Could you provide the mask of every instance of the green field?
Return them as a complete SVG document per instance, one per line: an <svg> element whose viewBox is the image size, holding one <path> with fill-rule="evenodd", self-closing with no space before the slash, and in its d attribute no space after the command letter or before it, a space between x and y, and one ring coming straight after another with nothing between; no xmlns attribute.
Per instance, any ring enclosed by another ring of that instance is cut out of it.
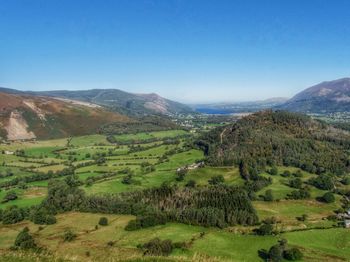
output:
<svg viewBox="0 0 350 262"><path fill-rule="evenodd" d="M187 132L183 130L171 130L169 131L163 131L151 132L143 133L131 134L119 135L115 136L117 142L141 142L147 140L153 139L157 139L172 138L185 135L187 134Z"/></svg>

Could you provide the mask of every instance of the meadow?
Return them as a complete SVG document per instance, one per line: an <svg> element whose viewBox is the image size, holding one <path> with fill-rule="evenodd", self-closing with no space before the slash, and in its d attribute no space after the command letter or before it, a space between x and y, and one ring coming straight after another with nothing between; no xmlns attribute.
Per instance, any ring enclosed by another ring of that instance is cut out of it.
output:
<svg viewBox="0 0 350 262"><path fill-rule="evenodd" d="M235 232L229 228L225 230L173 223L169 223L151 228L134 231L125 231L124 227L134 216L95 214L91 214L71 212L63 215L58 215L56 224L40 228L31 222L25 222L0 228L0 245L2 249L11 247L18 231L27 226L38 241L41 246L56 253L67 259L73 259L81 261L113 261L133 259L137 257L142 258L142 251L137 246L156 237L191 243L188 249L175 249L169 258L172 261L195 261L194 258L202 258L206 261L258 261L258 250L268 248L282 238L286 238L290 245L301 248L305 255L304 261L346 261L350 256L350 236L346 230L338 228L327 229L323 230L317 229L284 233L277 236L259 236ZM76 233L77 237L73 242L63 242L63 233L69 229ZM96 226L101 216L107 217L110 222L107 226Z"/></svg>

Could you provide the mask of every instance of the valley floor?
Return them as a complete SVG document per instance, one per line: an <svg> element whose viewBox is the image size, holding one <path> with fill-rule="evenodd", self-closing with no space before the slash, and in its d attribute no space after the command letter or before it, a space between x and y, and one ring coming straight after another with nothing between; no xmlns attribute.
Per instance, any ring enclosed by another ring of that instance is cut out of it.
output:
<svg viewBox="0 0 350 262"><path fill-rule="evenodd" d="M36 256L45 261L61 258L68 261L119 261L123 260L142 261L260 261L258 250L268 249L282 238L288 239L288 245L300 248L304 254L304 261L350 261L350 230L341 227L335 222L325 219L341 207L340 196L336 195L336 201L328 204L315 200L326 192L314 187L310 188L311 198L303 200L286 200L286 196L294 190L288 184L289 179L280 175L284 171L297 172L298 168L288 167L278 167L279 175L270 176L267 172L260 175L272 178L272 184L257 193L258 199L252 202L261 220L274 216L279 221L275 226L280 235L260 236L252 234L253 227L238 226L221 229L173 223L132 231L125 231L125 227L134 216L81 213L73 212L57 215L57 224L41 226L25 221L11 225L0 225L0 261L36 261ZM47 196L47 188L50 178L64 179L64 176L54 176L69 166L75 166L74 171L81 183L80 187L88 194L116 193L139 190L159 186L165 182L183 187L190 181L195 181L197 186L206 186L213 176L222 175L227 185L243 185L244 181L239 174L238 167L205 167L189 170L183 179L178 179L176 170L202 160L204 156L202 151L185 146L187 141L193 135L183 130L164 131L115 136L116 143L111 143L102 135L96 135L35 142L18 142L0 145L0 164L0 200L4 200L8 192L16 192L17 199L0 202L0 210L12 206L27 207L38 204ZM185 250L177 248L168 257L154 259L144 257L142 251L136 247L156 237L189 243L189 247ZM38 245L50 252L49 256L24 254L10 251L18 232L28 226ZM69 228L77 234L77 238L71 242L63 242L63 234ZM274 201L264 201L258 197L270 189L273 193ZM107 226L96 226L101 215L107 217L110 222ZM302 171L302 183L315 175ZM50 174L53 176L45 179L34 177L38 173L42 175ZM305 214L308 218L303 221L297 218ZM126 175L131 174L130 181L126 181ZM343 187L350 190L349 185ZM126 169L127 174L121 172Z"/></svg>

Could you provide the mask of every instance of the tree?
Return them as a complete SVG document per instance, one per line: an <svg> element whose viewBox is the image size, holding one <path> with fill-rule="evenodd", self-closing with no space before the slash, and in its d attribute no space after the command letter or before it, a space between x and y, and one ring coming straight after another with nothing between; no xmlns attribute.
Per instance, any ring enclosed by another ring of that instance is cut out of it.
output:
<svg viewBox="0 0 350 262"><path fill-rule="evenodd" d="M341 182L345 185L350 185L350 176L347 176L343 178Z"/></svg>
<svg viewBox="0 0 350 262"><path fill-rule="evenodd" d="M295 188L300 189L302 187L302 183L303 183L301 179L299 178L294 178L296 179L291 179L289 182L289 186Z"/></svg>
<svg viewBox="0 0 350 262"><path fill-rule="evenodd" d="M48 189L48 194L46 198L42 203L41 206L47 210L54 214L67 211L78 209L85 199L85 195L83 190L77 187L77 183L72 182L72 180L67 181L61 180L53 180L49 182Z"/></svg>
<svg viewBox="0 0 350 262"><path fill-rule="evenodd" d="M246 180L249 180L249 177L248 168L245 162L246 161L241 160L239 164L239 171L242 178Z"/></svg>
<svg viewBox="0 0 350 262"><path fill-rule="evenodd" d="M208 183L211 185L216 185L220 184L225 182L223 181L225 181L223 176L221 175L216 176L210 177L212 178L208 180Z"/></svg>
<svg viewBox="0 0 350 262"><path fill-rule="evenodd" d="M2 216L3 225L4 224L14 224L21 221L25 219L26 215L26 211L22 208L18 208L17 206L11 206L9 207L3 211Z"/></svg>
<svg viewBox="0 0 350 262"><path fill-rule="evenodd" d="M33 223L42 225L46 224L47 225L55 224L56 222L56 218L45 209L43 208L35 208L31 210L30 219Z"/></svg>
<svg viewBox="0 0 350 262"><path fill-rule="evenodd" d="M108 219L105 217L101 217L99 220L99 225L104 226L108 225Z"/></svg>
<svg viewBox="0 0 350 262"><path fill-rule="evenodd" d="M145 251L144 254L147 255L160 256L160 255L164 256L168 256L172 251L173 249L173 245L171 240L167 240L167 239L162 241L158 238L155 238L142 245L142 247Z"/></svg>
<svg viewBox="0 0 350 262"><path fill-rule="evenodd" d="M264 200L267 201L273 201L274 199L274 197L271 189L265 191Z"/></svg>
<svg viewBox="0 0 350 262"><path fill-rule="evenodd" d="M311 194L310 193L307 189L303 188L298 190L293 190L292 192L287 195L287 199L294 199L296 200L301 199L305 199L310 198Z"/></svg>
<svg viewBox="0 0 350 262"><path fill-rule="evenodd" d="M194 188L196 185L196 181L192 180L189 180L186 184L185 186L187 187Z"/></svg>
<svg viewBox="0 0 350 262"><path fill-rule="evenodd" d="M28 227L25 227L17 236L15 240L14 246L17 248L24 249L31 249L36 248L36 244L32 236L30 235Z"/></svg>
<svg viewBox="0 0 350 262"><path fill-rule="evenodd" d="M70 175L65 178L65 181L69 187L77 187L81 185L81 181L79 180L77 175L73 174L74 175Z"/></svg>
<svg viewBox="0 0 350 262"><path fill-rule="evenodd" d="M28 188L27 184L23 181L20 181L18 184L18 188L21 189L27 189Z"/></svg>
<svg viewBox="0 0 350 262"><path fill-rule="evenodd" d="M269 173L274 176L277 175L278 175L278 170L276 166L274 166L270 169Z"/></svg>
<svg viewBox="0 0 350 262"><path fill-rule="evenodd" d="M278 262L282 261L283 257L283 247L279 244L278 244L271 247L268 253L270 260L274 262Z"/></svg>
<svg viewBox="0 0 350 262"><path fill-rule="evenodd" d="M333 203L335 200L334 194L331 192L326 192L322 197L322 201L326 202L327 203Z"/></svg>
<svg viewBox="0 0 350 262"><path fill-rule="evenodd" d="M320 175L315 178L310 178L308 182L312 185L313 185L318 188L324 190L330 190L334 188L334 183L333 178L329 175L324 174Z"/></svg>

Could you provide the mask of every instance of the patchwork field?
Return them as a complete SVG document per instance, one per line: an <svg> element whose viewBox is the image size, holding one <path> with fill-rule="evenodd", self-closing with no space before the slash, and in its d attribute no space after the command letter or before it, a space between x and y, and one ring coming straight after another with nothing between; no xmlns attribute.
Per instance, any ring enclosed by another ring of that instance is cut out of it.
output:
<svg viewBox="0 0 350 262"><path fill-rule="evenodd" d="M326 219L341 208L341 198L337 194L334 203L325 203L318 200L327 191L310 186L310 198L298 200L287 199L294 189L290 184L291 176L287 177L282 175L287 171L293 174L299 172L301 182L304 186L314 175L295 168L279 166L276 176L266 172L259 174L273 182L257 192L252 202L260 221L273 217L277 221L274 227L278 234L259 236L254 233L255 226L236 226L223 229L172 223L127 232L124 227L135 217L130 215L80 213L73 212L56 215L56 224L40 226L26 220L15 225L0 225L0 261L32 261L36 259L50 261L59 257L68 261L243 261L259 261L259 250L268 249L280 239L284 238L288 240L289 245L300 248L303 252L305 261L349 261L350 253L350 231L341 227L334 221ZM113 136L116 142L111 143L104 135L94 135L55 140L30 142L17 142L0 145L0 209L5 210L11 206L26 207L40 204L47 195L49 180L54 179L62 180L67 178L66 170L72 170L79 182L79 187L88 195L101 195L137 191L160 186L165 183L184 188L191 183L200 188L207 186L214 177L222 177L222 183L234 186L244 186L245 180L241 177L238 167L222 167L196 166L205 158L202 151L187 145L188 138L194 135L182 130L166 131ZM175 248L168 257L151 259L142 255L143 251L137 246L156 238L187 243L186 248ZM36 242L48 252L40 254L23 254L10 251L18 232L27 226L30 230ZM69 242L63 241L63 235L68 229L76 234L76 240ZM108 226L96 226L101 215L108 218ZM269 189L273 195L273 201L264 201L264 196ZM187 170L183 176L178 175L181 169Z"/></svg>

